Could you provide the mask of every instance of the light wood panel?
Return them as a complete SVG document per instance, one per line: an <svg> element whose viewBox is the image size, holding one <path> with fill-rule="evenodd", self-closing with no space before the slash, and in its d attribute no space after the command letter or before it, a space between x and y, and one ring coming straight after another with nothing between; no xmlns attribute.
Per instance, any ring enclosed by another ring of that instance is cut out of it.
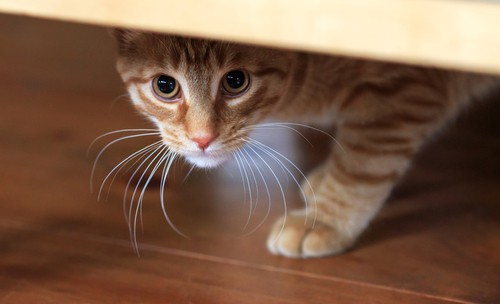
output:
<svg viewBox="0 0 500 304"><path fill-rule="evenodd" d="M175 1L153 0L88 0L82 1L60 0L0 0L0 11L10 13L109 26L120 26L230 40L274 46L402 62L431 65L467 70L500 74L500 41L500 5L494 1L427 0L311 0L306 1L272 0L235 1L227 0L191 0Z"/></svg>

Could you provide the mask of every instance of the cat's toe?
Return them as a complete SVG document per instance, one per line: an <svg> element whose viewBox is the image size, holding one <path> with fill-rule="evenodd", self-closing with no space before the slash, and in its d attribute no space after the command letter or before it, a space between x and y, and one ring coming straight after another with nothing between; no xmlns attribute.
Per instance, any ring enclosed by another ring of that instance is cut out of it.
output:
<svg viewBox="0 0 500 304"><path fill-rule="evenodd" d="M306 220L305 215L288 215L285 225L283 227L283 218L276 221L272 228L267 241L267 246L270 252L274 254L294 258L311 258L332 255L339 253L343 251L353 243L349 241L338 232L334 227L317 221L314 223L310 220Z"/></svg>
<svg viewBox="0 0 500 304"><path fill-rule="evenodd" d="M301 257L305 258L314 257L319 257L337 254L343 251L350 246L350 242L345 242L345 238L340 235L335 228L319 223L307 231L303 238L301 245Z"/></svg>
<svg viewBox="0 0 500 304"><path fill-rule="evenodd" d="M283 218L278 219L274 224L267 241L267 246L269 250L273 254L296 258L300 258L302 253L301 246L303 236L306 234L309 228L305 223L304 218L291 215L287 217L285 223Z"/></svg>

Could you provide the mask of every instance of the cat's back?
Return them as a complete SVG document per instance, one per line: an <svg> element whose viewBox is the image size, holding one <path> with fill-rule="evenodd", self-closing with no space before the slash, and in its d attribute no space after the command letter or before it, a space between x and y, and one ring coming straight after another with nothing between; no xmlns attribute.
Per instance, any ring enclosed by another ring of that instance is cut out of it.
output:
<svg viewBox="0 0 500 304"><path fill-rule="evenodd" d="M398 99L412 99L416 101L419 97L423 99L433 97L447 107L463 107L474 101L480 96L500 87L500 77L438 68L407 65L403 64L374 61L323 55L311 55L309 59L311 72L312 83L323 83L331 94L337 97L335 101L339 110L346 109L356 100L365 98L369 102L374 99L369 97L377 96L379 101Z"/></svg>

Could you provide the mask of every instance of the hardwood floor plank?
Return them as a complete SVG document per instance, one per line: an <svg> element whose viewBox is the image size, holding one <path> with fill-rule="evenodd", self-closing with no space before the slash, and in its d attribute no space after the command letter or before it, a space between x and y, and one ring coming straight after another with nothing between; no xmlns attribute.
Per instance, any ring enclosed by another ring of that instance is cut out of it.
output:
<svg viewBox="0 0 500 304"><path fill-rule="evenodd" d="M181 254L177 251L153 246L145 246L140 259L129 254L128 241L105 238L62 231L56 232L20 223L0 221L0 230L2 235L14 234L18 237L23 234L23 240L17 242L15 250L2 250L1 255L1 264L9 283L13 282L16 287L13 292L4 296L2 302L7 303L23 303L46 298L48 302L55 302L59 300L81 302L88 301L106 303L116 301L116 296L126 302L144 301L149 302L160 302L165 299L175 303L263 303L323 303L331 301L338 303L350 303L369 298L375 303L458 303L433 297L372 286L365 286L328 278L265 267L211 257L206 258L192 257L196 254Z"/></svg>

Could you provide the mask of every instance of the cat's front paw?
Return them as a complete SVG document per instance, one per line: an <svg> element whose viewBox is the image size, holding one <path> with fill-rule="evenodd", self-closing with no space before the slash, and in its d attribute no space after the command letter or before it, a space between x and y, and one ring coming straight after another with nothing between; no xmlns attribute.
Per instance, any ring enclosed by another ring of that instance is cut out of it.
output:
<svg viewBox="0 0 500 304"><path fill-rule="evenodd" d="M348 248L354 241L350 236L344 235L332 225L318 221L314 222L312 219L307 219L303 212L296 212L288 215L285 223L283 227L283 217L277 220L272 227L270 234L267 241L267 246L270 252L274 254L294 258L310 258L319 257L337 254Z"/></svg>

